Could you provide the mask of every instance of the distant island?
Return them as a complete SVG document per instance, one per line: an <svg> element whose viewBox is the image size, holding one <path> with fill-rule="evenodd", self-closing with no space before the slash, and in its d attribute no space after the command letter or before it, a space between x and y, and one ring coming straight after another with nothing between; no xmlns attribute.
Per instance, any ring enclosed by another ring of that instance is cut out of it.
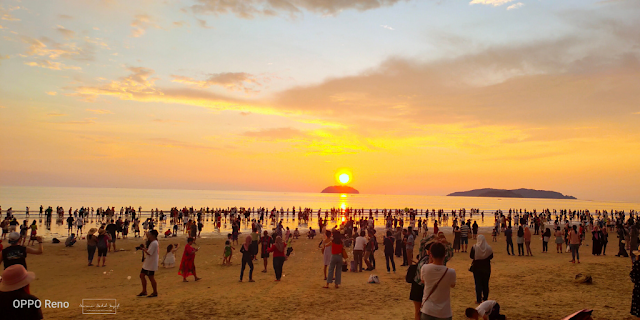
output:
<svg viewBox="0 0 640 320"><path fill-rule="evenodd" d="M351 187L347 186L330 186L326 188L320 193L332 193L351 194L359 194L359 191Z"/></svg>
<svg viewBox="0 0 640 320"><path fill-rule="evenodd" d="M484 197L513 198L530 198L553 199L578 199L572 196L564 195L562 193L551 191L528 189L523 189L525 188L511 190L501 189L484 188L461 192L456 192L446 195L449 196Z"/></svg>

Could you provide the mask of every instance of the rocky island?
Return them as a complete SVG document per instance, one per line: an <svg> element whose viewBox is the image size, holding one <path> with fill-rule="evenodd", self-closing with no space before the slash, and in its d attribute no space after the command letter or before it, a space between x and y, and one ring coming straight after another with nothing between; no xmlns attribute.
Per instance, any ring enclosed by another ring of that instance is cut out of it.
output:
<svg viewBox="0 0 640 320"><path fill-rule="evenodd" d="M321 191L321 193L332 193L351 194L359 194L359 191L351 187L347 186L329 186Z"/></svg>
<svg viewBox="0 0 640 320"><path fill-rule="evenodd" d="M525 188L511 190L501 189L484 188L461 192L456 192L446 195L449 196L484 197L514 198L530 198L553 199L570 199L575 200L576 198L572 196L564 195L562 193L551 191L528 189L523 189Z"/></svg>

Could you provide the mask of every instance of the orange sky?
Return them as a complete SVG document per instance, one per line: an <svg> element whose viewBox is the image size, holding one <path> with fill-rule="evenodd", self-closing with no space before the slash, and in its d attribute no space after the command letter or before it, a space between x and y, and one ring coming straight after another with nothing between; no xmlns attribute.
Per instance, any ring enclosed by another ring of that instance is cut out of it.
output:
<svg viewBox="0 0 640 320"><path fill-rule="evenodd" d="M640 23L640 7L634 1L569 1L561 5L548 2L484 1L435 4L390 1L370 8L357 0L342 2L345 7L316 7L309 1L296 1L298 11L266 11L260 1L248 1L248 7L211 12L214 1L198 0L188 7L179 2L130 4L114 0L90 7L64 5L39 8L7 0L0 9L0 130L0 185L23 185L208 189L318 192L335 181L335 173L343 167L354 173L351 184L363 193L440 195L477 188L532 188L558 191L582 199L640 202ZM413 13L416 8L425 9L426 20Z"/></svg>

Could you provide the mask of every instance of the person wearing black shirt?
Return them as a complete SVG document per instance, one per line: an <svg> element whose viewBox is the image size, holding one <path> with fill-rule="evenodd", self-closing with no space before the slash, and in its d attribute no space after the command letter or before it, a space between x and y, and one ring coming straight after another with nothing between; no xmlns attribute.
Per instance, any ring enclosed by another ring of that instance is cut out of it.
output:
<svg viewBox="0 0 640 320"><path fill-rule="evenodd" d="M36 301L40 299L30 294L30 284L35 278L35 274L26 270L22 265L14 265L5 269L1 276L3 280L0 284L0 310L2 310L0 317L2 319L38 320L43 318L40 307L35 307L36 303L32 303L16 308L14 302L16 300L27 300Z"/></svg>
<svg viewBox="0 0 640 320"><path fill-rule="evenodd" d="M8 240L11 245L7 247L2 250L2 260L5 269L13 265L17 264L22 265L26 270L27 266L26 263L26 259L27 253L32 254L42 254L43 250L42 242L42 238L38 236L36 238L39 244L39 248L37 249L32 248L19 245L17 244L20 240L20 234L16 232L11 232L8 237Z"/></svg>
<svg viewBox="0 0 640 320"><path fill-rule="evenodd" d="M109 240L109 251L111 251L111 245L113 245L113 250L115 253L116 249L116 244L115 246L116 238L116 233L118 229L117 225L115 224L113 218L104 230L110 234L111 238Z"/></svg>

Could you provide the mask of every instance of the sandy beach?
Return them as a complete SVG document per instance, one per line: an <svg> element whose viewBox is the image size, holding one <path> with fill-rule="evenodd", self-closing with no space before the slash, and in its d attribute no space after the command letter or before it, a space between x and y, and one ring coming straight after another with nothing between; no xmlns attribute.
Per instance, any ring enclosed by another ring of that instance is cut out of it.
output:
<svg viewBox="0 0 640 320"><path fill-rule="evenodd" d="M177 269L160 269L156 274L159 298L139 298L135 295L140 292L141 253L134 250L142 239L118 240L117 246L126 250L108 254L107 267L87 266L85 241L81 240L72 248L46 241L43 255L29 255L27 259L29 270L36 273L37 279L31 284L31 293L43 300L69 302L69 309L42 308L45 319L78 319L107 317L122 319L138 319L147 315L155 319L247 319L251 318L330 319L413 319L413 303L408 300L410 285L405 282L406 267L400 267L401 261L395 260L399 271L387 275L382 251L376 251L377 269L371 272L343 273L341 289L324 289L322 256L317 248L320 239L310 240L303 238L293 241L294 253L285 264L283 280L276 283L270 258L267 273L261 273L263 260L256 261L254 273L255 284L246 282L248 275L245 270L245 282L239 283L240 262L239 245L234 253L232 266L220 265L224 241L219 238L199 239L198 244L201 248L196 257L196 267L202 281L183 283ZM489 298L498 301L508 319L558 319L582 308L593 308L593 319L633 319L629 314L633 286L628 276L631 266L629 259L615 257L617 239L611 239L608 255L597 257L590 255L591 247L581 246L581 264L569 264L570 253L558 254L550 247L550 253L540 253L542 245L539 236L534 236L532 244L533 257L506 256L503 236L490 243L494 250ZM457 253L447 266L456 270L458 279L456 287L452 291L453 319L464 319L464 309L474 305L475 298L473 276L467 270L470 264L468 253ZM82 315L82 299L103 299L116 299L119 307L115 316ZM169 239L160 238L161 260L168 244L180 241L180 247L176 257L179 263L185 242L185 236ZM593 284L575 284L573 278L578 272L593 276ZM367 284L369 274L380 276L381 284Z"/></svg>

